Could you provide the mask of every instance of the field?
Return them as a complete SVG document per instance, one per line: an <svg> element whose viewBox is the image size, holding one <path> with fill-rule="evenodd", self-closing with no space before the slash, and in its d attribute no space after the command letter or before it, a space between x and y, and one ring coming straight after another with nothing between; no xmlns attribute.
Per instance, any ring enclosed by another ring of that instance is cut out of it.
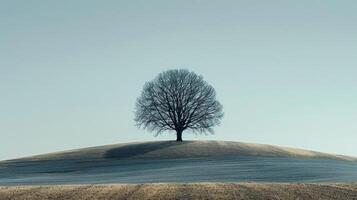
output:
<svg viewBox="0 0 357 200"><path fill-rule="evenodd" d="M357 184L271 184L241 183L237 184L233 183L228 183L224 184L218 183L203 183L199 184L127 184L105 185L48 186L22 186L0 187L0 200L4 199L8 200L13 199L46 199L50 200L71 199L81 200L90 199L157 199L224 199L241 199L247 200L252 199L257 200L262 199L266 200L290 199L308 200L312 199L335 200L339 199L342 200L357 199Z"/></svg>

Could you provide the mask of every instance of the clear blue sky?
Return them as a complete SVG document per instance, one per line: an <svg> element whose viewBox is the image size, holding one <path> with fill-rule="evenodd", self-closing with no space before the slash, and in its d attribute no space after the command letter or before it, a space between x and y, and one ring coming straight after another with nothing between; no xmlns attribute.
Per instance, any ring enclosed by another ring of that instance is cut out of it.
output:
<svg viewBox="0 0 357 200"><path fill-rule="evenodd" d="M133 121L133 114L135 102L145 82L152 79L163 70L171 68L186 68L204 76L217 90L218 98L224 106L225 117L213 136L199 136L185 134L183 139L198 139L229 140L282 145L357 156L357 1L308 0L290 1L285 0L215 1L143 1L87 1L36 1L1 0L0 8L0 160L75 148L132 141L176 139L169 134L154 138L153 134L136 128Z"/></svg>

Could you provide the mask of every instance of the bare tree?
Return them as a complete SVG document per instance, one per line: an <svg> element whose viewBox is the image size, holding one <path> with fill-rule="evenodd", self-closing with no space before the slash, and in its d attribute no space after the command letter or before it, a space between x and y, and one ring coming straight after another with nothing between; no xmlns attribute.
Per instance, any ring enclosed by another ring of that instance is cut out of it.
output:
<svg viewBox="0 0 357 200"><path fill-rule="evenodd" d="M176 69L162 72L152 81L146 83L141 95L137 100L136 104L135 119L137 126L152 131L157 131L156 135L168 130L172 130L176 131L177 141L182 141L182 134L186 129L196 133L213 133L212 127L219 125L223 116L222 105L216 99L216 93L213 87L204 81L203 77L184 69Z"/></svg>

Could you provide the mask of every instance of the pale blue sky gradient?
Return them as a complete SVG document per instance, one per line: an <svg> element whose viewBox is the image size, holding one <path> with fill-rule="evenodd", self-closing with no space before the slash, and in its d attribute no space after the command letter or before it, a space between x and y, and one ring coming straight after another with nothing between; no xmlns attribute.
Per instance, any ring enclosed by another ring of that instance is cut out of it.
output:
<svg viewBox="0 0 357 200"><path fill-rule="evenodd" d="M225 117L213 136L199 136L185 134L183 139L229 140L282 145L357 156L357 1L308 0L292 1L283 0L221 1L87 1L35 1L1 0L0 8L0 160L83 147L133 141L174 139L173 135L167 134L154 138L152 134L136 128L133 121L133 114L135 102L145 82L152 79L163 70L171 68L186 68L204 76L217 90L218 98L224 106Z"/></svg>

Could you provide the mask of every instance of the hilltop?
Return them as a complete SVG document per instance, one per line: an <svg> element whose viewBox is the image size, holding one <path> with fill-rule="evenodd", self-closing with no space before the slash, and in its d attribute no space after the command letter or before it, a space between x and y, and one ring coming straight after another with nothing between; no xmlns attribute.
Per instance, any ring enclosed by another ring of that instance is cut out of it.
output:
<svg viewBox="0 0 357 200"><path fill-rule="evenodd" d="M331 154L294 148L276 146L264 144L245 143L241 142L223 141L186 141L182 142L170 141L155 141L151 142L126 143L93 147L79 149L35 156L12 160L4 162L31 161L61 159L145 159L167 159L190 158L204 157L229 156L260 156L283 157L312 158L337 159L340 160L357 160L357 158L348 156Z"/></svg>

